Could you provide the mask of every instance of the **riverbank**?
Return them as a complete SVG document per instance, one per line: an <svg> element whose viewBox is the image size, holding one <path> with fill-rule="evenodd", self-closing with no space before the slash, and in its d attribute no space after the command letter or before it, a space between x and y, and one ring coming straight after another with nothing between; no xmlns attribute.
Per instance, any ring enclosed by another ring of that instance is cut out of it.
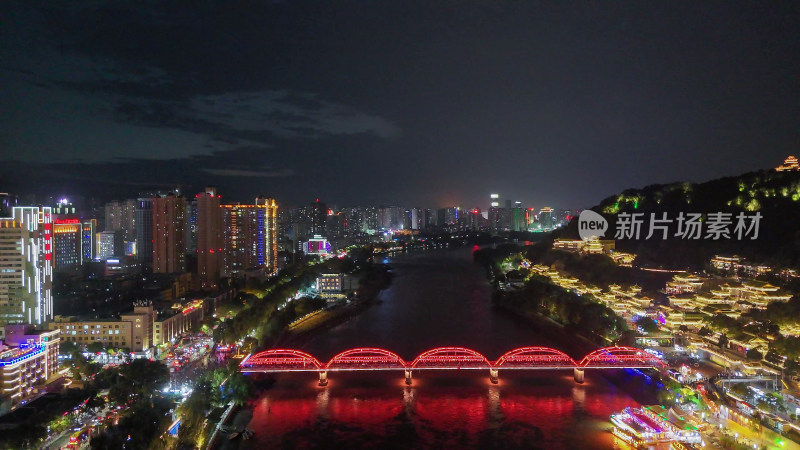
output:
<svg viewBox="0 0 800 450"><path fill-rule="evenodd" d="M331 328L346 322L378 302L378 297L381 291L389 287L392 277L390 268L385 265L376 265L375 270L371 270L363 280L355 298L344 305L321 311L284 330L272 346L276 348L287 347L298 347L317 333Z"/></svg>
<svg viewBox="0 0 800 450"><path fill-rule="evenodd" d="M330 309L323 310L293 327L284 331L274 344L274 348L291 348L300 347L305 342L316 334L346 322L353 318L371 306L377 303L376 299L355 300L345 305Z"/></svg>

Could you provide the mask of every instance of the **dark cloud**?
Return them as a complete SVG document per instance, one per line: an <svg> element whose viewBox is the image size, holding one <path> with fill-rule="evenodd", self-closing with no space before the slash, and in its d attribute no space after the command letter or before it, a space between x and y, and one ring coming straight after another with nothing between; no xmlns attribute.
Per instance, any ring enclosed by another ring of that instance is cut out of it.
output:
<svg viewBox="0 0 800 450"><path fill-rule="evenodd" d="M736 2L639 3L468 1L411 2L313 1L281 2L153 2L99 1L79 2L0 2L0 153L0 188L40 192L102 189L107 195L134 195L139 186L183 185L190 189L218 183L223 194L244 199L264 193L294 204L318 197L339 203L395 203L433 205L457 201L467 206L486 206L486 194L496 191L534 206L586 206L627 187L677 180L700 180L774 166L788 153L796 153L800 127L798 5Z"/></svg>

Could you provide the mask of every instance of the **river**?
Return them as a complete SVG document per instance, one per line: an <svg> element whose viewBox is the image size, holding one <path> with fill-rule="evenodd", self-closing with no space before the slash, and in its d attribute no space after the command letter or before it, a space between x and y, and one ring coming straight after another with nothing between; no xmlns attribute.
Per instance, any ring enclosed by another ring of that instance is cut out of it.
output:
<svg viewBox="0 0 800 450"><path fill-rule="evenodd" d="M412 387L406 386L401 372L330 373L328 387L318 387L316 374L281 374L271 389L264 390L250 405L244 415L256 434L252 439L225 446L244 448L518 448L627 448L607 432L609 414L642 401L652 401L653 390L648 378L630 370L614 373L615 385L597 373L587 372L585 384L575 384L570 371L500 371L500 384L492 385L484 371L436 371L415 373ZM534 329L529 323L493 308L490 301L491 289L480 266L472 262L470 247L422 251L386 257L395 275L390 287L379 294L380 301L347 322L321 332L306 341L302 348L324 362L341 351L356 347L379 347L394 351L408 361L424 351L438 346L461 346L476 350L493 360L512 348L539 345L567 349Z"/></svg>

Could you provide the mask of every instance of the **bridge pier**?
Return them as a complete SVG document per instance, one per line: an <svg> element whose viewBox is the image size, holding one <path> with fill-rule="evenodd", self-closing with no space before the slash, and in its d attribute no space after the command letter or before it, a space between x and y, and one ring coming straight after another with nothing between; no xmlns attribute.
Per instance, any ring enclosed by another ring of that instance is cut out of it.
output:
<svg viewBox="0 0 800 450"><path fill-rule="evenodd" d="M326 371L320 371L319 374L319 381L318 386L322 387L327 386L328 382L327 373Z"/></svg>
<svg viewBox="0 0 800 450"><path fill-rule="evenodd" d="M405 371L405 384L408 385L412 385L412 371L407 369Z"/></svg>
<svg viewBox="0 0 800 450"><path fill-rule="evenodd" d="M575 368L574 371L574 381L580 384L584 383L584 378L585 378L584 374L584 370L582 369Z"/></svg>
<svg viewBox="0 0 800 450"><path fill-rule="evenodd" d="M490 380L492 384L498 384L499 382L499 370L495 368L491 368L489 372L490 376Z"/></svg>

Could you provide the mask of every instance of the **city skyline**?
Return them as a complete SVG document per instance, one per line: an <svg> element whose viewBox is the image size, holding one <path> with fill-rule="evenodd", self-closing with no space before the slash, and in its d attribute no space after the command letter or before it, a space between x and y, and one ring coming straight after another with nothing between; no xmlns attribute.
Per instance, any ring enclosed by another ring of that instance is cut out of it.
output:
<svg viewBox="0 0 800 450"><path fill-rule="evenodd" d="M140 189L214 185L238 202L263 193L295 205L320 196L345 204L483 205L484 193L497 191L530 204L586 208L623 189L677 181L700 181L771 167L797 149L798 115L796 5L741 5L737 8L705 3L678 6L628 3L609 6L569 3L548 7L530 4L463 2L448 4L277 3L245 5L210 5L189 9L153 4L102 2L77 7L53 3L27 4L7 2L0 6L8 21L0 49L4 62L0 75L2 182L6 190L72 192L85 195L100 182L111 197L123 198ZM346 19L351 33L338 28L339 19Z"/></svg>

